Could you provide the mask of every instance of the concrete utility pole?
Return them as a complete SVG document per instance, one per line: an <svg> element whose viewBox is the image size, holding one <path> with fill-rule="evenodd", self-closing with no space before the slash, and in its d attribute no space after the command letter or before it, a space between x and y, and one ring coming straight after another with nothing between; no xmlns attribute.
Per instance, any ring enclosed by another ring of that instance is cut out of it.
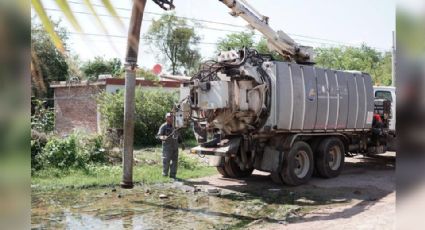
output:
<svg viewBox="0 0 425 230"><path fill-rule="evenodd" d="M121 184L121 187L130 189L133 188L133 154L134 132L135 102L135 94L136 72L140 36L140 32L144 9L146 4L146 0L134 0L132 9L132 13L130 21L128 36L125 68L125 88L124 111L124 137L123 160L123 176Z"/></svg>
<svg viewBox="0 0 425 230"><path fill-rule="evenodd" d="M396 64L397 66L396 59L396 33L394 30L392 34L393 39L392 56L392 86L395 86L396 76Z"/></svg>
<svg viewBox="0 0 425 230"><path fill-rule="evenodd" d="M143 15L147 0L133 0L132 13L129 26L127 45L127 49L125 61L125 84L124 119L124 136L123 159L123 176L121 184L121 187L129 189L133 188L133 160L134 128L135 106L135 94L136 72L140 37L140 33ZM164 10L170 10L174 9L173 0L152 0Z"/></svg>

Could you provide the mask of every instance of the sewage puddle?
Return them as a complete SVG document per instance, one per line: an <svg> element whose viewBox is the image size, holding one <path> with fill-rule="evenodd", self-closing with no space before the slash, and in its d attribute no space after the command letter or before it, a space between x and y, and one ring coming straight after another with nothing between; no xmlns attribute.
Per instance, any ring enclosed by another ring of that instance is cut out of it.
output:
<svg viewBox="0 0 425 230"><path fill-rule="evenodd" d="M259 194L251 194L235 192L227 192L220 190L216 193L201 191L194 187L177 183L146 186L137 186L131 190L127 190L108 188L79 190L73 189L46 191L33 191L32 196L31 225L33 229L139 229L217 229L242 228L248 224L259 220L270 222L282 222L301 215L303 211L311 210L321 205L337 202L330 200L322 200L317 194L323 193L322 189L318 191L310 190L306 194L302 194L295 198L294 193L280 189L263 191ZM336 203L344 203L349 201L343 196L334 193L333 197L343 197Z"/></svg>

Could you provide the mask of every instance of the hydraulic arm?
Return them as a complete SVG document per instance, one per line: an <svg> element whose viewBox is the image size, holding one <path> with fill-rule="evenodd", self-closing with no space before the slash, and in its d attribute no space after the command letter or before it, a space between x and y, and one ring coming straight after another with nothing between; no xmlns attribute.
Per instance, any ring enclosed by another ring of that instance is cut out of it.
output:
<svg viewBox="0 0 425 230"><path fill-rule="evenodd" d="M268 42L269 48L277 52L281 55L288 58L289 60L294 61L298 63L313 63L313 51L312 47L300 46L291 38L287 34L282 31L274 31L269 25L269 18L260 14L251 6L244 0L219 0L227 6L232 10L231 15L237 17L239 16L249 23L250 26L255 29L262 33L266 38Z"/></svg>

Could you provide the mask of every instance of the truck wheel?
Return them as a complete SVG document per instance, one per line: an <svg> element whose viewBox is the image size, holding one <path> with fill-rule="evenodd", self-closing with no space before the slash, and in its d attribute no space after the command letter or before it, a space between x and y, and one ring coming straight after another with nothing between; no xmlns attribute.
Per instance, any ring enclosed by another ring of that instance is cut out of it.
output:
<svg viewBox="0 0 425 230"><path fill-rule="evenodd" d="M251 175L254 169L253 168L249 169L246 169L242 170L239 166L234 160L230 159L229 161L225 162L224 167L226 174L227 172L228 177L235 178L240 178L247 177Z"/></svg>
<svg viewBox="0 0 425 230"><path fill-rule="evenodd" d="M224 177L229 177L229 176L225 170L224 166L218 166L216 167L218 172Z"/></svg>
<svg viewBox="0 0 425 230"><path fill-rule="evenodd" d="M300 141L295 143L288 153L285 156L282 167L281 176L282 180L285 184L294 186L306 183L311 178L314 168L314 163L313 154L311 148L306 142Z"/></svg>
<svg viewBox="0 0 425 230"><path fill-rule="evenodd" d="M316 154L315 163L318 174L322 177L326 178L330 178L338 176L341 172L343 168L345 156L345 150L344 146L342 142L339 138L331 137L332 138L327 138L322 141L319 146Z"/></svg>

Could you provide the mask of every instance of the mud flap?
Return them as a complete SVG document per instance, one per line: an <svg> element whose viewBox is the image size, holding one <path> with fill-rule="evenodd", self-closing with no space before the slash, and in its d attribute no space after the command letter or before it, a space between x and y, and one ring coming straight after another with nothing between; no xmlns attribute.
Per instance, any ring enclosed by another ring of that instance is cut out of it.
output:
<svg viewBox="0 0 425 230"><path fill-rule="evenodd" d="M284 155L282 151L278 151L276 148L270 147L265 147L261 163L261 170L271 172L279 172L281 169L281 167L283 159L283 155Z"/></svg>
<svg viewBox="0 0 425 230"><path fill-rule="evenodd" d="M225 157L219 156L214 156L210 155L212 156L207 156L208 160L208 165L211 166L217 167L220 166L224 166L225 161Z"/></svg>

